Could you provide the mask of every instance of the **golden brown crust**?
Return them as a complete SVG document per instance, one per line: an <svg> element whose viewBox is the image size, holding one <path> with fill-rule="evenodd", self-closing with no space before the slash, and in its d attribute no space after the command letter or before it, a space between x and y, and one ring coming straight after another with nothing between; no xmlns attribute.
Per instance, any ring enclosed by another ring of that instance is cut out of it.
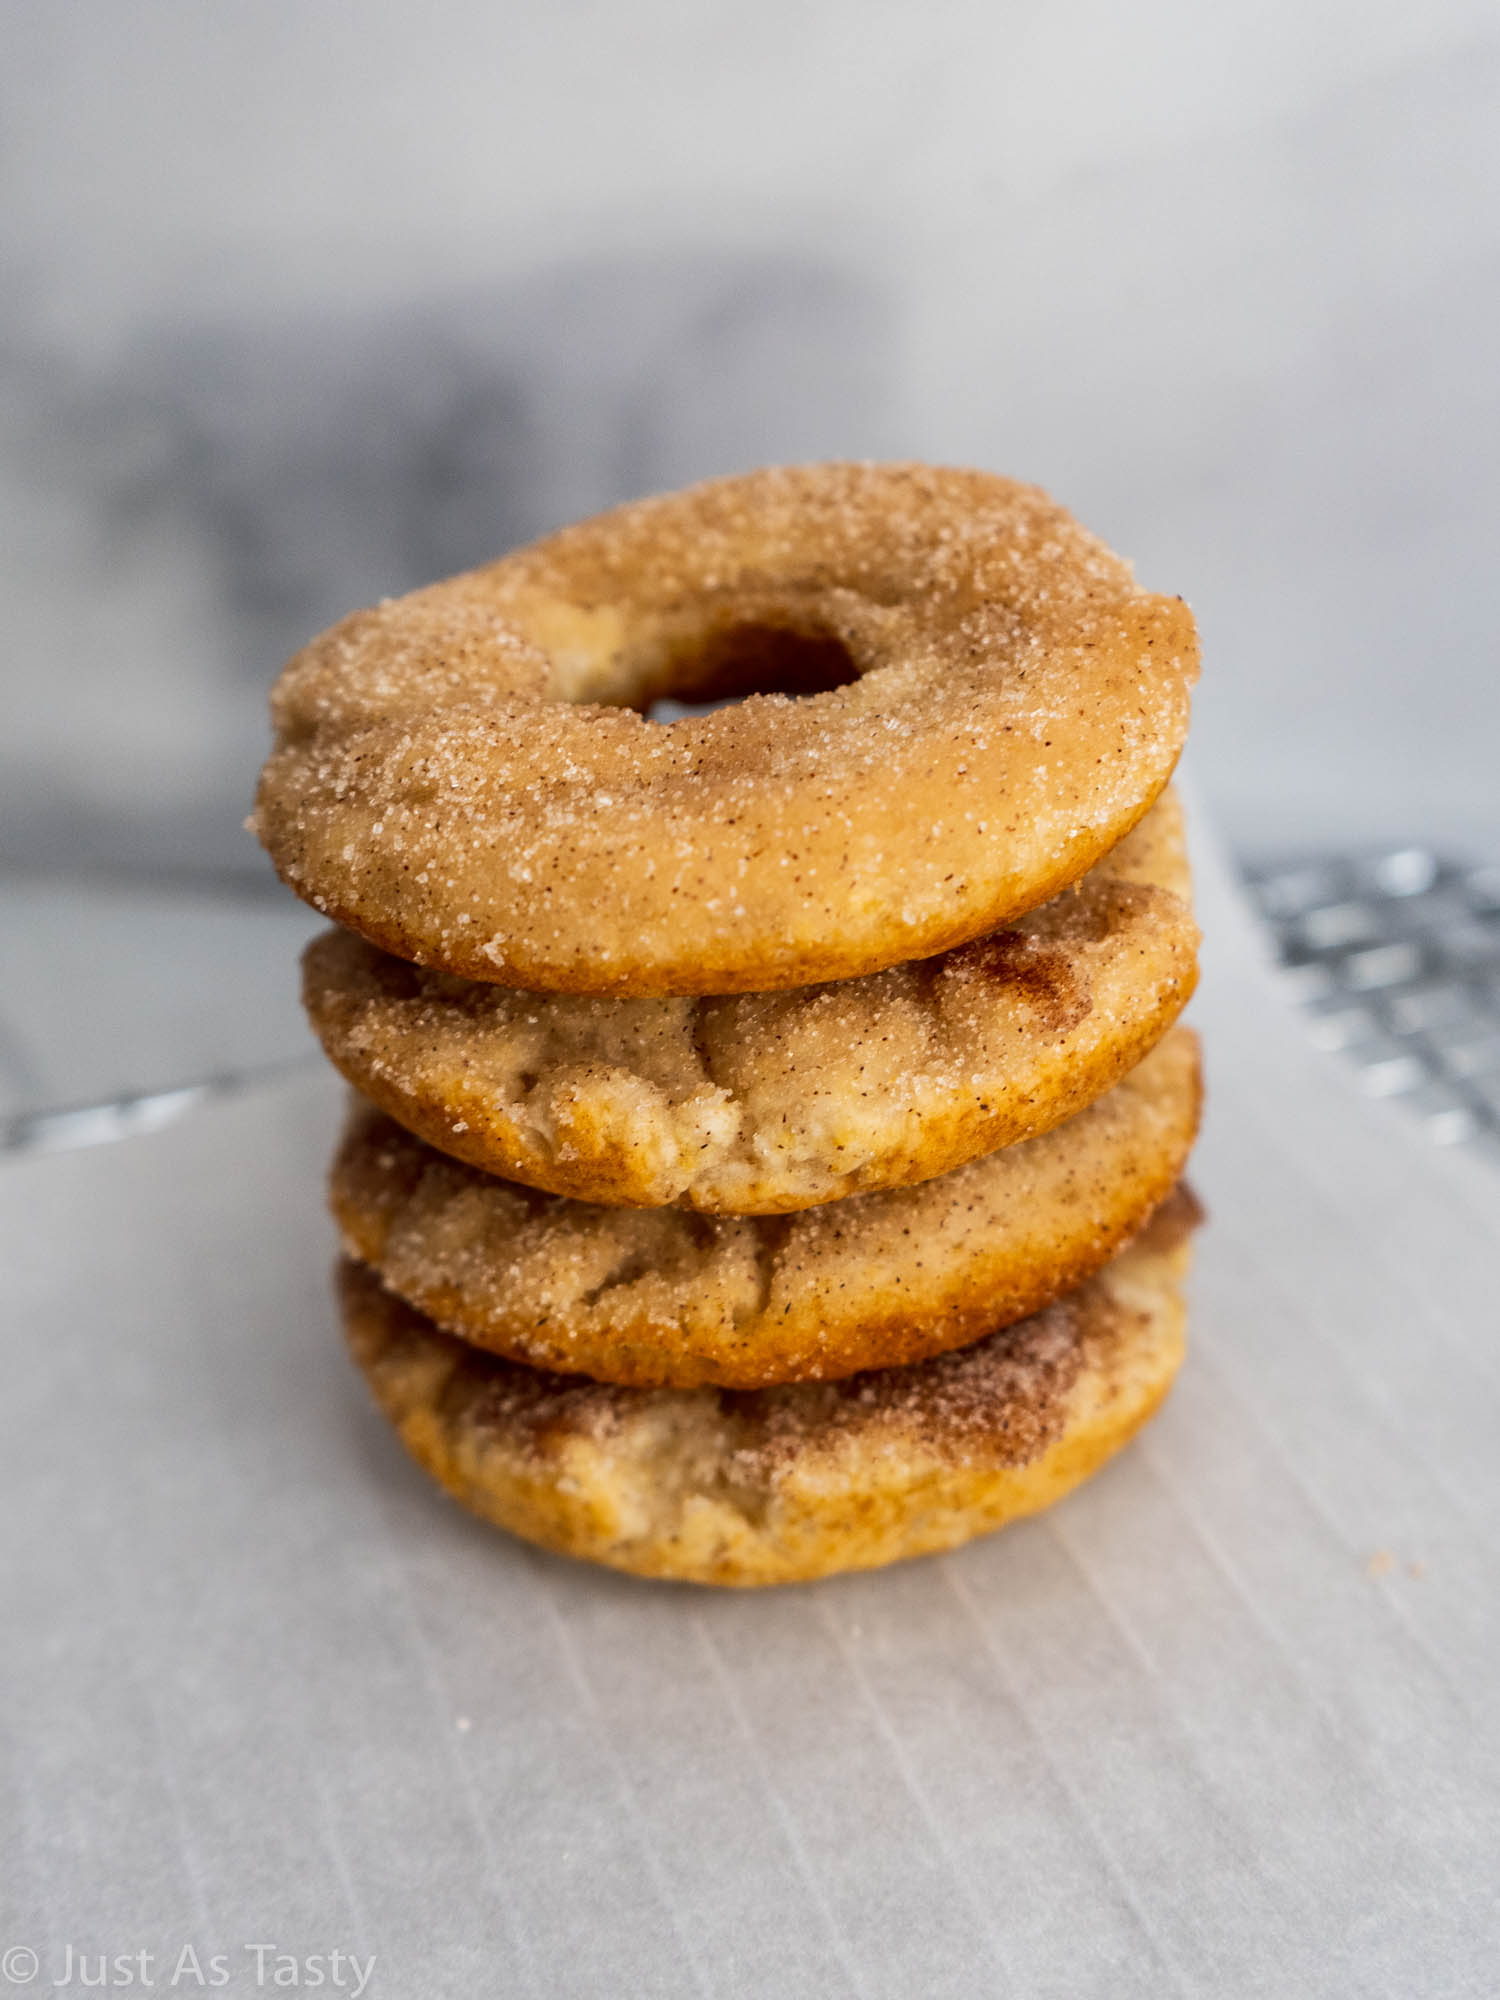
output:
<svg viewBox="0 0 1500 2000"><path fill-rule="evenodd" d="M520 992L411 966L336 928L313 940L304 957L303 999L327 1055L358 1090L428 1143L485 1171L580 1200L647 1207L674 1204L708 1213L771 1214L931 1178L980 1155L1045 1131L1084 1108L1144 1056L1186 1005L1196 979L1196 944L1179 803L1169 789L1139 826L1074 887L1005 930L931 960L812 989L714 998L602 998Z"/></svg>
<svg viewBox="0 0 1500 2000"><path fill-rule="evenodd" d="M551 536L492 565L344 620L289 663L272 698L277 744L262 776L254 824L284 879L317 908L397 956L474 979L549 991L631 995L760 992L855 976L938 953L994 930L1070 885L1136 825L1168 779L1184 736L1198 649L1187 607L1136 588L1127 566L1039 491L982 473L908 465L835 464L760 472L633 504ZM776 692L663 726L635 712L657 696L769 683L821 687L801 701Z"/></svg>
<svg viewBox="0 0 1500 2000"><path fill-rule="evenodd" d="M363 1267L348 1261L339 1274L345 1330L356 1361L407 1450L449 1493L484 1518L555 1551L650 1577L739 1586L801 1581L952 1547L1056 1501L1117 1451L1162 1402L1182 1357L1186 1246L1133 1245L1070 1296L959 1353L842 1382L758 1391L624 1389L534 1371L465 1346L396 1299Z"/></svg>
<svg viewBox="0 0 1500 2000"><path fill-rule="evenodd" d="M966 1343L1038 1309L1097 1269L1144 1222L1177 1182L1197 1128L1200 1085L1196 1037L1179 1026L1118 1085L1066 1125L915 1187L856 1197L786 1217L706 1217L679 1210L612 1209L546 1195L488 1176L436 1153L371 1107L357 1107L332 1171L331 1200L346 1250L442 1327L520 1362L642 1387L714 1384L737 1388L842 1377L869 1368L905 1364Z"/></svg>

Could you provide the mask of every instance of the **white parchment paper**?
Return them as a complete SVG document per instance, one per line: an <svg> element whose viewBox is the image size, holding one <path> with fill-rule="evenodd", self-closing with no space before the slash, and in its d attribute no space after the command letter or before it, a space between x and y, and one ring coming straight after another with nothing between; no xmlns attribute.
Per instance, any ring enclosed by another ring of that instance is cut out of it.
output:
<svg viewBox="0 0 1500 2000"><path fill-rule="evenodd" d="M321 1178L338 1111L333 1084L283 1085L118 1146L23 1162L0 1173L5 1760L0 1808L0 1945L36 1953L35 1989L85 1991L77 1972L136 1953L134 1984L190 1993L222 1976L227 1992L354 1990L356 1961L377 2000L454 1996L1068 1996L1478 1996L1500 1992L1500 1562L1500 1185L1481 1164L1433 1153L1310 1048L1259 961L1249 925L1210 856L1200 868L1207 974L1196 1014L1210 1049L1210 1113L1195 1176L1213 1217L1200 1242L1191 1358L1166 1412L1134 1449L1051 1515L951 1556L828 1584L743 1597L635 1583L536 1554L465 1518L408 1465L344 1358L329 1303Z"/></svg>

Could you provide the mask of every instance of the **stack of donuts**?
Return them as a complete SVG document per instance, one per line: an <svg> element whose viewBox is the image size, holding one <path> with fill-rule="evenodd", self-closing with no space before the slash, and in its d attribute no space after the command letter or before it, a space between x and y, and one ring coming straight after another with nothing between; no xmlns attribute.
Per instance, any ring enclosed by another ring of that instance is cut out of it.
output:
<svg viewBox="0 0 1500 2000"><path fill-rule="evenodd" d="M1197 945L1180 813L1168 783L1186 732L1197 641L1184 603L1138 589L1128 567L1038 490L983 473L909 465L834 464L761 471L622 506L468 573L344 619L289 663L272 696L276 736L252 821L285 881L336 924L307 950L303 997L322 1046L357 1094L332 1170L343 1322L354 1358L408 1450L453 1496L521 1537L639 1574L734 1585L792 1581L948 1547L1049 1503L1095 1470L1160 1404L1183 1353L1182 1277L1195 1207L1181 1180L1200 1111L1197 1043L1176 1021L1195 984Z"/></svg>

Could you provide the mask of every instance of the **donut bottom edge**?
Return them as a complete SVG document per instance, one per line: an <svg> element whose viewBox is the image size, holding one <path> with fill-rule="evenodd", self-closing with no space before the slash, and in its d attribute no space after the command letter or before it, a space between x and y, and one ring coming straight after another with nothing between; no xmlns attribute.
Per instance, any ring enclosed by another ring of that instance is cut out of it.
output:
<svg viewBox="0 0 1500 2000"><path fill-rule="evenodd" d="M1071 1295L962 1353L876 1373L853 1384L796 1386L775 1392L637 1391L542 1374L467 1347L385 1290L372 1272L345 1258L337 1275L345 1334L357 1366L407 1452L448 1495L489 1523L549 1550L650 1579L744 1588L807 1581L950 1549L1052 1505L1099 1470L1161 1407L1185 1354L1187 1241L1153 1242L1150 1229ZM982 1421L987 1386L995 1387L993 1430Z"/></svg>

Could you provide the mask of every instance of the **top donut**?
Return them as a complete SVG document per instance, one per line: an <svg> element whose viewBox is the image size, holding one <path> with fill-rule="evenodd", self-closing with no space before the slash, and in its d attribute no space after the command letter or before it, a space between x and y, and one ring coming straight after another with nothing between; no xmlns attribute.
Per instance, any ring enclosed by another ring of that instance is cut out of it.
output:
<svg viewBox="0 0 1500 2000"><path fill-rule="evenodd" d="M491 564L343 619L289 662L272 695L275 746L262 774L253 824L284 880L316 908L400 958L474 979L565 993L656 995L762 991L856 976L943 951L994 929L1075 881L1139 821L1169 778L1185 734L1198 645L1186 604L1138 589L1127 566L1039 490L981 472L903 464L834 463L755 472L632 503L550 535ZM698 702L732 695L738 704L660 724L643 712L661 696Z"/></svg>

